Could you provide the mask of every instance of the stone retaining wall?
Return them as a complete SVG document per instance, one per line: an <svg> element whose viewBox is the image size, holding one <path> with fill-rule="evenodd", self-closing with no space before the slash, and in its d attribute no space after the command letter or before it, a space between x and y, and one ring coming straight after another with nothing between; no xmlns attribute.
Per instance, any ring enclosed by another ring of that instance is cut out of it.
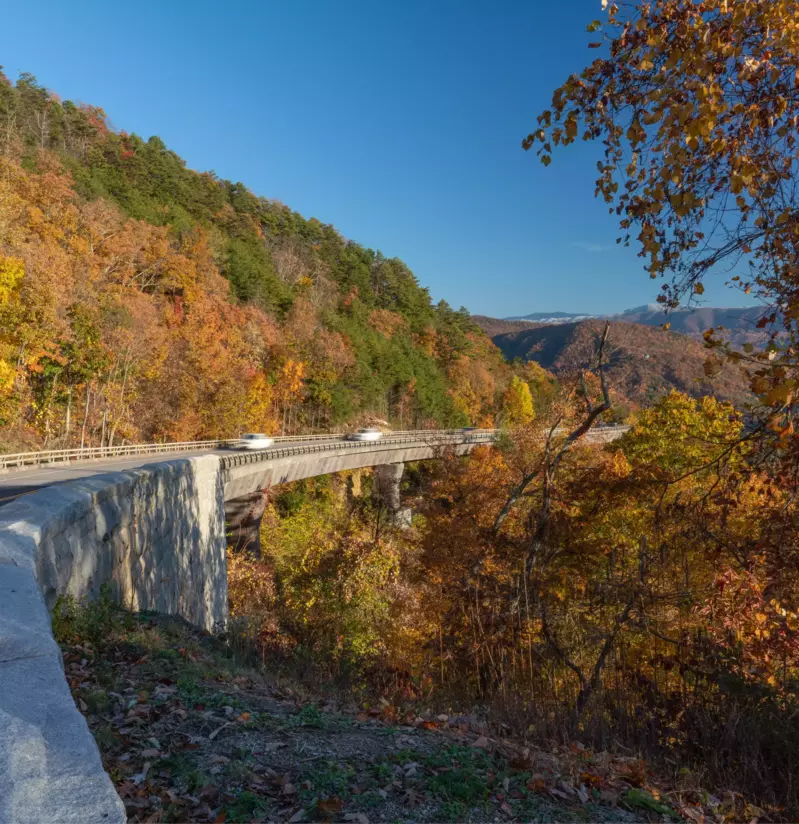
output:
<svg viewBox="0 0 799 824"><path fill-rule="evenodd" d="M162 462L124 472L106 474L47 488L0 508L0 824L125 822L125 810L102 766L94 739L73 701L63 671L60 650L52 635L49 612L59 595L95 595L107 584L114 600L135 610L151 610L178 615L210 630L225 623L227 615L224 516L224 493L217 455Z"/></svg>

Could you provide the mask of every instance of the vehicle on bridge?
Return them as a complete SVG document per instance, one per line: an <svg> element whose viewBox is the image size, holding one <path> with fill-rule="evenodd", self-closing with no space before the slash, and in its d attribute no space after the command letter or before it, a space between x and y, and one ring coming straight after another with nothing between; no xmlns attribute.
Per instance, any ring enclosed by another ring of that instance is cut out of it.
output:
<svg viewBox="0 0 799 824"><path fill-rule="evenodd" d="M361 428L347 435L345 439L355 441L377 441L382 437L382 433L379 429L373 428Z"/></svg>
<svg viewBox="0 0 799 824"><path fill-rule="evenodd" d="M236 448L241 449L255 450L268 448L274 444L274 440L267 435L262 433L248 433L241 438L235 446Z"/></svg>

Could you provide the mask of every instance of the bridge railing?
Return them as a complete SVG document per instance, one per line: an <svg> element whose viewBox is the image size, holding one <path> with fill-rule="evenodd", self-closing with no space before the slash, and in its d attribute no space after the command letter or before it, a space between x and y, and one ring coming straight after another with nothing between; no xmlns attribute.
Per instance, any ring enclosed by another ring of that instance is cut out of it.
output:
<svg viewBox="0 0 799 824"><path fill-rule="evenodd" d="M178 452L208 449L229 448L240 442L239 438L231 439L139 444L128 444L115 446L78 448L19 453L0 454L0 469L45 464L97 459L119 456L171 452ZM288 442L322 440L343 437L338 433L332 434L284 436L273 437L274 442Z"/></svg>
<svg viewBox="0 0 799 824"><path fill-rule="evenodd" d="M116 446L75 448L22 453L0 454L0 471L11 468L126 456L231 448L240 442L239 438L232 439L140 444L128 444ZM437 438L477 438L484 435L490 436L487 440L493 440L499 431L491 429L476 429L470 430L456 429L452 430L407 430L390 432L383 436L381 442L398 438L424 439ZM333 441L331 447L337 448L345 443L354 446L368 445L372 442L343 441L344 433L278 436L273 438L275 444L322 441ZM590 440L610 440L628 430L627 426L596 427L589 434ZM271 448L267 454L275 455L278 450ZM302 454L294 452L289 454Z"/></svg>
<svg viewBox="0 0 799 824"><path fill-rule="evenodd" d="M208 449L231 448L240 442L240 437L229 439L140 444L127 444L115 446L75 448L19 453L0 454L0 469L84 460L90 460L131 455L192 451ZM276 436L271 439L276 443L316 441L341 439L345 436L342 432L321 434ZM393 432L389 435L425 435L433 431L441 433L452 433L460 430L409 430Z"/></svg>
<svg viewBox="0 0 799 824"><path fill-rule="evenodd" d="M307 454L316 454L330 451L367 450L378 450L388 446L411 444L430 446L439 446L490 443L495 440L498 430L480 430L465 432L461 430L421 430L416 432L392 433L383 437L377 441L355 441L345 440L285 447L275 447L263 450L235 454L222 457L222 466L226 468L264 461Z"/></svg>

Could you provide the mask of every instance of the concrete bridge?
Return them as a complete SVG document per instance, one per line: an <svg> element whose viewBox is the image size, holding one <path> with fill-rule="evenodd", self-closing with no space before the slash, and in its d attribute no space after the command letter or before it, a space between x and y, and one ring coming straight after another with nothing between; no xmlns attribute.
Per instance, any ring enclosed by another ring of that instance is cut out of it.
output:
<svg viewBox="0 0 799 824"><path fill-rule="evenodd" d="M232 453L215 444L182 444L179 458L147 463L175 445L135 446L104 450L91 464L80 460L86 454L42 453L37 456L0 456L0 531L0 824L30 822L125 822L125 810L101 764L96 744L74 703L64 676L60 651L52 635L49 612L59 595L95 596L106 586L115 600L128 608L174 614L212 631L223 626L227 618L226 521L246 537L257 535L264 490L276 484L346 470L377 466L378 488L391 511L399 508L399 481L404 463L438 457L448 450L462 455L495 439L495 431L457 431L393 433L374 443L342 441L339 436L314 436L301 440L287 438L264 452Z"/></svg>

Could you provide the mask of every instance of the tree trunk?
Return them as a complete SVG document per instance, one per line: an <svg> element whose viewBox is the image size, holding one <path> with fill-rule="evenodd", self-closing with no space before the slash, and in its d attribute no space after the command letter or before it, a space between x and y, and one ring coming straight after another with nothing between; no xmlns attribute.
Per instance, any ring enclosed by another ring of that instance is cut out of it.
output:
<svg viewBox="0 0 799 824"><path fill-rule="evenodd" d="M623 611L616 618L613 630L607 636L593 669L591 677L588 681L583 683L575 703L573 713L575 721L579 719L598 686L607 656L612 649L618 634L628 619L634 603L634 592L630 597Z"/></svg>
<svg viewBox="0 0 799 824"><path fill-rule="evenodd" d="M80 446L81 450L84 448L86 431L87 423L88 419L91 395L91 386L87 383L86 390L86 400L84 412L84 416L82 425Z"/></svg>
<svg viewBox="0 0 799 824"><path fill-rule="evenodd" d="M65 419L64 438L64 444L68 446L68 443L71 425L71 407L73 387L72 387L71 383L68 388L68 398Z"/></svg>

